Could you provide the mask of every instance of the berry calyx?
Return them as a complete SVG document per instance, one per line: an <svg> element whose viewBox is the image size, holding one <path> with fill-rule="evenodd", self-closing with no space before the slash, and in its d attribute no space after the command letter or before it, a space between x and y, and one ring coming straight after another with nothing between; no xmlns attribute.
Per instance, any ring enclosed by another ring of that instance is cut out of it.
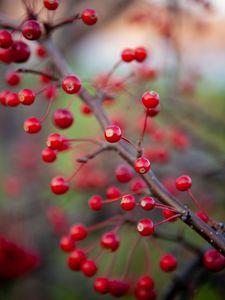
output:
<svg viewBox="0 0 225 300"><path fill-rule="evenodd" d="M24 131L30 134L34 134L39 132L40 131L42 127L41 123L39 119L35 117L31 117L27 118L24 122L24 126L23 124Z"/></svg>
<svg viewBox="0 0 225 300"><path fill-rule="evenodd" d="M43 4L46 9L51 10L56 10L58 8L59 4L59 0L43 0Z"/></svg>
<svg viewBox="0 0 225 300"><path fill-rule="evenodd" d="M44 162L51 163L55 161L57 157L56 152L53 150L49 148L46 148L42 150L42 159Z"/></svg>
<svg viewBox="0 0 225 300"><path fill-rule="evenodd" d="M24 37L28 40L38 40L41 36L42 32L41 27L38 21L34 20L27 20L22 26L22 33Z"/></svg>
<svg viewBox="0 0 225 300"><path fill-rule="evenodd" d="M58 177L54 177L51 181L51 185L50 186L53 193L57 195L61 195L66 193L69 189L69 184L66 179L60 176L56 176Z"/></svg>
<svg viewBox="0 0 225 300"><path fill-rule="evenodd" d="M74 94L78 93L81 88L81 83L80 79L76 76L74 75L70 75L66 77L65 77L62 82L62 87L64 91L68 94Z"/></svg>
<svg viewBox="0 0 225 300"><path fill-rule="evenodd" d="M189 190L192 186L192 180L190 176L186 175L183 175L178 178L177 178L175 183L177 190L181 191L185 191Z"/></svg>
<svg viewBox="0 0 225 300"><path fill-rule="evenodd" d="M82 224L75 224L77 225L73 225L70 230L70 234L73 240L78 241L83 240L87 237L88 233L86 227Z"/></svg>
<svg viewBox="0 0 225 300"><path fill-rule="evenodd" d="M120 204L121 208L127 211L132 210L136 205L135 197L132 195L124 195L121 200Z"/></svg>
<svg viewBox="0 0 225 300"><path fill-rule="evenodd" d="M60 247L62 251L66 252L70 252L74 250L75 246L73 239L69 236L63 236L60 240Z"/></svg>
<svg viewBox="0 0 225 300"><path fill-rule="evenodd" d="M142 102L144 106L148 109L155 108L159 105L160 99L159 94L153 91L149 91L145 92L142 96Z"/></svg>
<svg viewBox="0 0 225 300"><path fill-rule="evenodd" d="M104 132L104 136L107 142L108 141L110 143L116 143L116 142L120 141L121 137L122 137L122 133L120 127L115 125L111 125L107 127Z"/></svg>
<svg viewBox="0 0 225 300"><path fill-rule="evenodd" d="M152 220L150 219L141 219L137 224L137 231L138 231L140 235L145 236L149 236L153 234L154 232L154 224Z"/></svg>
<svg viewBox="0 0 225 300"><path fill-rule="evenodd" d="M116 178L120 183L126 183L130 181L133 177L133 173L132 168L128 165L122 164L117 167L115 172Z"/></svg>
<svg viewBox="0 0 225 300"><path fill-rule="evenodd" d="M88 203L89 207L93 210L97 211L101 209L103 204L103 200L101 196L97 195L93 195L89 200Z"/></svg>
<svg viewBox="0 0 225 300"><path fill-rule="evenodd" d="M148 172L150 170L151 166L150 162L147 158L143 157L139 157L139 159L138 157L134 163L134 167L136 172L140 174L144 174Z"/></svg>
<svg viewBox="0 0 225 300"><path fill-rule="evenodd" d="M67 109L59 109L57 110L56 110L53 116L53 121L56 127L60 128L61 129L66 129L70 127L73 124L74 120L72 113Z"/></svg>
<svg viewBox="0 0 225 300"><path fill-rule="evenodd" d="M63 144L64 140L63 136L57 133L53 133L48 136L47 141L46 143L48 147L54 150L60 150Z"/></svg>
<svg viewBox="0 0 225 300"><path fill-rule="evenodd" d="M101 236L101 238L100 242L101 246L107 250L112 251L112 252L117 250L120 244L119 238L116 233L112 232L107 232Z"/></svg>
<svg viewBox="0 0 225 300"><path fill-rule="evenodd" d="M29 59L31 52L29 47L25 42L17 40L18 41L14 41L10 49L10 54L13 62L17 63L21 63L25 62Z"/></svg>
<svg viewBox="0 0 225 300"><path fill-rule="evenodd" d="M134 59L138 62L143 62L147 57L147 52L145 48L143 47L137 47L134 51Z"/></svg>
<svg viewBox="0 0 225 300"><path fill-rule="evenodd" d="M94 9L86 9L82 12L81 17L82 21L87 25L91 26L95 24L97 21L98 20L96 12Z"/></svg>
<svg viewBox="0 0 225 300"><path fill-rule="evenodd" d="M148 211L154 209L156 205L156 203L153 197L147 196L145 196L145 197L141 199L140 204L140 205L143 209Z"/></svg>
<svg viewBox="0 0 225 300"><path fill-rule="evenodd" d="M88 260L84 261L81 265L81 270L85 276L90 277L94 276L97 273L98 269L96 264L94 260Z"/></svg>
<svg viewBox="0 0 225 300"><path fill-rule="evenodd" d="M220 254L217 250L213 249L208 249L204 254L203 261L204 265L207 269L211 271L218 272L224 269L225 267L225 257Z"/></svg>
<svg viewBox="0 0 225 300"><path fill-rule="evenodd" d="M2 48L6 49L10 47L12 45L13 41L12 36L10 32L6 30L0 30L0 48Z"/></svg>
<svg viewBox="0 0 225 300"><path fill-rule="evenodd" d="M19 99L20 103L22 103L24 105L30 105L34 103L36 95L35 94L32 90L28 89L25 89L21 90L18 94Z"/></svg>
<svg viewBox="0 0 225 300"><path fill-rule="evenodd" d="M129 48L127 48L122 51L121 56L122 61L127 62L127 63L132 62L135 58L135 54L133 50Z"/></svg>
<svg viewBox="0 0 225 300"><path fill-rule="evenodd" d="M98 292L100 294L107 294L109 291L109 282L108 278L104 277L99 277L97 278L96 278L93 285L96 292Z"/></svg>
<svg viewBox="0 0 225 300"><path fill-rule="evenodd" d="M167 254L163 256L160 260L160 267L162 270L162 271L166 272L170 272L175 270L177 266L177 262L176 258L173 255Z"/></svg>

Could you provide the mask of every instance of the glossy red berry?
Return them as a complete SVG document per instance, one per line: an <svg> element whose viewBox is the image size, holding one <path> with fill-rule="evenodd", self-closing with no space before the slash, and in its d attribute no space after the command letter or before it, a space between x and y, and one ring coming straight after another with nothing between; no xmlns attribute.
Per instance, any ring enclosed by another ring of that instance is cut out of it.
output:
<svg viewBox="0 0 225 300"><path fill-rule="evenodd" d="M154 198L149 196L145 196L145 197L141 199L140 204L140 205L143 209L148 211L154 209L156 205L155 199Z"/></svg>
<svg viewBox="0 0 225 300"><path fill-rule="evenodd" d="M109 187L108 187L106 191L106 195L107 199L115 199L120 197L121 196L121 192L119 188L115 186L111 186Z"/></svg>
<svg viewBox="0 0 225 300"><path fill-rule="evenodd" d="M70 229L70 234L72 238L76 241L84 240L87 237L88 233L87 229L86 228L83 224L77 224L73 225Z"/></svg>
<svg viewBox="0 0 225 300"><path fill-rule="evenodd" d="M15 93L10 91L6 94L5 99L5 103L7 106L14 107L18 106L20 104L19 99L17 93Z"/></svg>
<svg viewBox="0 0 225 300"><path fill-rule="evenodd" d="M86 260L86 256L83 250L79 249L75 249L75 250L71 252L68 258L67 262L70 269L75 271L79 271L81 267L81 264Z"/></svg>
<svg viewBox="0 0 225 300"><path fill-rule="evenodd" d="M42 159L44 162L51 163L55 161L57 157L56 152L50 148L46 148L42 150Z"/></svg>
<svg viewBox="0 0 225 300"><path fill-rule="evenodd" d="M14 41L10 49L10 54L13 61L13 62L17 63L21 63L25 62L29 59L31 52L29 47L25 42L17 40L18 41Z"/></svg>
<svg viewBox="0 0 225 300"><path fill-rule="evenodd" d="M156 108L158 105L160 101L160 99L159 94L153 91L149 91L145 92L142 96L142 102L144 106L148 109L152 108Z"/></svg>
<svg viewBox="0 0 225 300"><path fill-rule="evenodd" d="M120 127L115 125L111 125L107 127L104 132L104 136L107 142L108 141L110 143L116 143L116 142L120 141L121 137L122 137L122 133Z"/></svg>
<svg viewBox="0 0 225 300"><path fill-rule="evenodd" d="M204 265L207 269L211 271L218 272L224 269L225 267L225 257L218 252L217 250L213 249L208 249L204 254L203 261Z"/></svg>
<svg viewBox="0 0 225 300"><path fill-rule="evenodd" d="M0 48L2 48L6 49L10 47L12 45L13 41L12 36L10 32L6 30L0 30Z"/></svg>
<svg viewBox="0 0 225 300"><path fill-rule="evenodd" d="M124 195L121 200L120 205L122 209L128 211L133 209L136 205L135 197L132 195Z"/></svg>
<svg viewBox="0 0 225 300"><path fill-rule="evenodd" d="M27 21L23 23L22 28L22 33L25 38L29 40L38 40L41 36L42 32L41 27L39 22L35 20L27 20Z"/></svg>
<svg viewBox="0 0 225 300"><path fill-rule="evenodd" d="M23 124L24 131L30 134L35 134L39 132L42 128L42 127L41 123L39 119L35 117L31 117L27 118L24 122L24 126Z"/></svg>
<svg viewBox="0 0 225 300"><path fill-rule="evenodd" d="M65 194L69 189L69 184L66 179L60 176L56 176L58 177L54 177L51 181L51 185L50 186L53 193L57 195Z"/></svg>
<svg viewBox="0 0 225 300"><path fill-rule="evenodd" d="M57 133L53 133L48 136L47 141L46 143L48 147L54 150L60 150L63 144L64 140L63 136Z"/></svg>
<svg viewBox="0 0 225 300"><path fill-rule="evenodd" d="M99 277L97 278L96 278L93 285L96 292L98 292L100 294L107 294L109 291L109 282L108 278L104 277Z"/></svg>
<svg viewBox="0 0 225 300"><path fill-rule="evenodd" d="M154 288L154 282L152 278L153 277L151 277L147 275L142 275L144 276L141 276L138 280L136 284L136 288L141 289L150 290Z"/></svg>
<svg viewBox="0 0 225 300"><path fill-rule="evenodd" d="M81 83L80 79L76 76L74 75L70 75L66 77L65 77L62 82L62 87L65 92L69 94L74 94L78 93L81 88Z"/></svg>
<svg viewBox="0 0 225 300"><path fill-rule="evenodd" d="M145 48L143 47L137 47L134 51L134 57L137 62L143 62L147 57L147 52Z"/></svg>
<svg viewBox="0 0 225 300"><path fill-rule="evenodd" d="M127 294L129 290L130 286L129 283L123 280L115 279L111 280L110 279L109 286L109 292L112 296L117 297L121 297Z"/></svg>
<svg viewBox="0 0 225 300"><path fill-rule="evenodd" d="M74 120L72 113L67 109L59 109L57 110L56 110L53 116L53 121L56 127L61 128L59 129L64 129L68 128L73 124Z"/></svg>
<svg viewBox="0 0 225 300"><path fill-rule="evenodd" d="M140 235L145 236L149 236L153 234L154 232L154 224L152 220L150 219L141 219L137 224L137 231L138 231Z"/></svg>
<svg viewBox="0 0 225 300"><path fill-rule="evenodd" d="M97 21L98 20L96 12L94 9L86 9L82 12L81 17L82 21L87 25L91 26L95 24Z"/></svg>
<svg viewBox="0 0 225 300"><path fill-rule="evenodd" d="M20 103L22 103L24 105L30 105L34 103L36 95L35 94L31 89L25 89L21 90L18 94L19 99Z"/></svg>
<svg viewBox="0 0 225 300"><path fill-rule="evenodd" d="M192 186L192 180L190 176L186 175L183 175L178 178L177 178L175 183L177 190L181 191L185 191L189 190Z"/></svg>
<svg viewBox="0 0 225 300"><path fill-rule="evenodd" d="M162 270L162 271L166 272L170 272L175 270L177 266L177 262L176 258L173 255L167 254L163 256L160 260L160 267Z"/></svg>
<svg viewBox="0 0 225 300"><path fill-rule="evenodd" d="M59 0L43 0L43 5L44 5L46 9L51 10L56 10L58 8L59 4Z"/></svg>
<svg viewBox="0 0 225 300"><path fill-rule="evenodd" d="M134 167L136 172L140 174L144 174L148 172L150 170L151 166L150 162L147 158L143 157L139 157L139 159L138 157L134 163Z"/></svg>
<svg viewBox="0 0 225 300"><path fill-rule="evenodd" d="M121 57L122 61L129 63L130 62L134 60L135 58L135 54L133 50L129 48L125 49L124 49L121 54Z"/></svg>
<svg viewBox="0 0 225 300"><path fill-rule="evenodd" d="M97 211L101 209L103 205L103 200L101 196L97 195L93 195L89 200L88 203L89 207L93 210L96 210Z"/></svg>
<svg viewBox="0 0 225 300"><path fill-rule="evenodd" d="M132 168L128 165L122 164L117 167L115 172L116 178L120 183L126 183L130 181L133 177L133 172Z"/></svg>
<svg viewBox="0 0 225 300"><path fill-rule="evenodd" d="M155 291L151 289L149 290L137 288L135 288L135 291L134 291L136 299L139 300L156 300L156 295Z"/></svg>
<svg viewBox="0 0 225 300"><path fill-rule="evenodd" d="M11 86L15 86L19 84L21 81L21 77L19 73L17 72L11 72L7 74L5 78L6 83Z"/></svg>
<svg viewBox="0 0 225 300"><path fill-rule="evenodd" d="M4 91L0 92L0 104L4 106L8 105L7 104L6 101L6 97L9 92L10 94L10 91L6 90L2 90Z"/></svg>
<svg viewBox="0 0 225 300"><path fill-rule="evenodd" d="M112 251L116 251L118 248L120 244L119 238L116 233L112 232L107 232L101 236L101 238L100 242L102 247L108 250Z"/></svg>
<svg viewBox="0 0 225 300"><path fill-rule="evenodd" d="M158 115L160 111L160 104L154 108L151 108L147 109L147 115L150 117L154 117Z"/></svg>
<svg viewBox="0 0 225 300"><path fill-rule="evenodd" d="M97 273L98 269L96 264L94 260L88 260L84 261L81 265L81 270L85 276L90 277L94 276Z"/></svg>
<svg viewBox="0 0 225 300"><path fill-rule="evenodd" d="M0 61L5 64L9 64L12 63L13 59L12 58L11 51L11 47L7 49L0 48Z"/></svg>
<svg viewBox="0 0 225 300"><path fill-rule="evenodd" d="M73 240L70 236L63 236L60 240L60 246L61 250L63 250L65 252L70 252L74 250L75 248L75 244Z"/></svg>

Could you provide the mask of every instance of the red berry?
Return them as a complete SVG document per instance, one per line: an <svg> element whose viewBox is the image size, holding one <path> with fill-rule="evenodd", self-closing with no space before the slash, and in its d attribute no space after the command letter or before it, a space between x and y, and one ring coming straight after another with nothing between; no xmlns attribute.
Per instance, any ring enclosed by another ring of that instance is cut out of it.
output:
<svg viewBox="0 0 225 300"><path fill-rule="evenodd" d="M147 57L147 52L145 48L143 47L139 47L135 49L134 53L134 57L137 62L143 62Z"/></svg>
<svg viewBox="0 0 225 300"><path fill-rule="evenodd" d="M124 49L121 54L121 58L123 61L128 63L134 60L135 56L134 51L132 49L128 48L126 49Z"/></svg>
<svg viewBox="0 0 225 300"><path fill-rule="evenodd" d="M51 182L51 189L54 194L58 195L65 194L69 189L69 184L66 179L60 176L56 176L58 177L54 177Z"/></svg>
<svg viewBox="0 0 225 300"><path fill-rule="evenodd" d="M147 113L149 117L154 117L159 114L160 110L160 104L154 108L151 108L147 109Z"/></svg>
<svg viewBox="0 0 225 300"><path fill-rule="evenodd" d="M144 196L146 197L142 198L140 204L143 209L148 211L154 209L156 205L156 203L153 197L148 196Z"/></svg>
<svg viewBox="0 0 225 300"><path fill-rule="evenodd" d="M13 41L12 36L10 32L6 30L0 30L0 48L2 48L6 49L10 47L12 45Z"/></svg>
<svg viewBox="0 0 225 300"><path fill-rule="evenodd" d="M70 229L70 234L72 238L76 241L84 240L87 236L88 234L86 227L82 224L77 224L73 225Z"/></svg>
<svg viewBox="0 0 225 300"><path fill-rule="evenodd" d="M48 136L47 141L46 143L48 147L54 150L60 150L63 144L64 138L63 140L63 136L57 133L53 133Z"/></svg>
<svg viewBox="0 0 225 300"><path fill-rule="evenodd" d="M78 93L81 87L81 83L80 79L76 76L74 75L70 75L66 77L65 77L62 82L62 87L65 92L69 94L74 94Z"/></svg>
<svg viewBox="0 0 225 300"><path fill-rule="evenodd" d="M176 221L178 217L172 218L175 214L176 216L176 213L175 212L170 210L171 209L164 209L163 208L162 213L165 219L173 218L172 219L168 221L172 222Z"/></svg>
<svg viewBox="0 0 225 300"><path fill-rule="evenodd" d="M105 294L109 292L109 280L105 277L99 277L95 279L94 283L93 287L94 286L95 291L101 294Z"/></svg>
<svg viewBox="0 0 225 300"><path fill-rule="evenodd" d="M64 129L68 128L73 124L74 120L72 113L67 109L59 109L57 110L56 110L53 116L53 121L56 127L61 128L59 129Z"/></svg>
<svg viewBox="0 0 225 300"><path fill-rule="evenodd" d="M96 210L97 211L101 209L103 204L103 200L101 196L97 195L93 195L89 200L88 202L89 206L92 210Z"/></svg>
<svg viewBox="0 0 225 300"><path fill-rule="evenodd" d="M144 179L138 179L140 178L136 179L133 182L132 180L131 188L132 192L139 194L141 194L143 191L144 190L146 189L146 183L142 180Z"/></svg>
<svg viewBox="0 0 225 300"><path fill-rule="evenodd" d="M177 190L181 191L185 191L189 190L192 186L192 179L187 175L183 175L178 178L177 178L175 183Z"/></svg>
<svg viewBox="0 0 225 300"><path fill-rule="evenodd" d="M19 99L17 93L15 93L10 91L6 94L5 103L6 105L12 107L18 106L20 104Z"/></svg>
<svg viewBox="0 0 225 300"><path fill-rule="evenodd" d="M154 290L149 290L137 288L135 288L135 291L134 291L136 299L139 300L155 300L156 298L156 294Z"/></svg>
<svg viewBox="0 0 225 300"><path fill-rule="evenodd" d="M17 40L18 41L14 41L10 49L10 52L13 62L17 63L21 63L25 62L29 59L30 55L31 52L29 47L25 42Z"/></svg>
<svg viewBox="0 0 225 300"><path fill-rule="evenodd" d="M149 91L145 92L142 96L142 102L144 106L148 109L152 108L156 108L158 105L160 101L160 99L159 94L153 91Z"/></svg>
<svg viewBox="0 0 225 300"><path fill-rule="evenodd" d="M124 195L121 200L120 204L121 208L128 211L133 209L136 205L135 197L132 195Z"/></svg>
<svg viewBox="0 0 225 300"><path fill-rule="evenodd" d="M55 161L57 157L56 152L53 150L49 148L46 148L42 150L42 160L45 162L50 163Z"/></svg>
<svg viewBox="0 0 225 300"><path fill-rule="evenodd" d="M128 165L123 164L119 165L116 169L115 173L117 180L121 183L126 183L130 181L133 177L133 173L132 168Z"/></svg>
<svg viewBox="0 0 225 300"><path fill-rule="evenodd" d="M34 20L27 20L22 26L22 33L25 38L29 40L38 40L41 36L42 32L41 27L38 21Z"/></svg>
<svg viewBox="0 0 225 300"><path fill-rule="evenodd" d="M67 261L68 265L70 269L75 271L79 271L82 263L86 260L86 256L83 250L79 249L77 249L70 253L70 254Z"/></svg>
<svg viewBox="0 0 225 300"><path fill-rule="evenodd" d="M6 98L9 92L10 94L10 91L6 90L2 90L4 91L0 92L0 101L1 105L6 106L7 105L6 100Z"/></svg>
<svg viewBox="0 0 225 300"><path fill-rule="evenodd" d="M73 239L69 236L63 236L60 240L60 246L61 250L63 250L65 252L70 252L74 250L75 246Z"/></svg>
<svg viewBox="0 0 225 300"><path fill-rule="evenodd" d="M97 21L98 20L97 15L95 10L91 9L86 9L82 12L81 17L82 21L87 25L91 26L95 24Z"/></svg>
<svg viewBox="0 0 225 300"><path fill-rule="evenodd" d="M7 74L5 79L7 84L11 86L15 86L19 84L21 80L21 77L19 73L17 72L11 72Z"/></svg>
<svg viewBox="0 0 225 300"><path fill-rule="evenodd" d="M137 231L138 231L140 235L145 236L149 236L154 233L154 224L152 220L150 219L142 219L138 222L137 227Z"/></svg>
<svg viewBox="0 0 225 300"><path fill-rule="evenodd" d="M84 103L81 105L81 112L86 115L88 115L92 114L92 111L90 107Z"/></svg>
<svg viewBox="0 0 225 300"><path fill-rule="evenodd" d="M177 266L177 262L176 258L173 255L167 254L163 256L160 260L160 268L165 272L170 272L175 270Z"/></svg>
<svg viewBox="0 0 225 300"><path fill-rule="evenodd" d="M35 52L36 54L39 58L45 58L47 56L47 52L43 46L39 45L39 47L38 45Z"/></svg>
<svg viewBox="0 0 225 300"><path fill-rule="evenodd" d="M127 294L129 290L130 287L128 282L122 280L116 279L114 279L109 282L109 292L112 296L117 297L121 297Z"/></svg>
<svg viewBox="0 0 225 300"><path fill-rule="evenodd" d="M30 105L34 103L36 95L35 94L31 89L25 89L21 90L18 94L19 99L20 103L21 103L25 105Z"/></svg>
<svg viewBox="0 0 225 300"><path fill-rule="evenodd" d="M81 265L81 269L84 275L88 277L92 277L93 276L97 273L98 269L96 263L95 264L94 260L88 260L84 261Z"/></svg>
<svg viewBox="0 0 225 300"><path fill-rule="evenodd" d="M111 125L107 127L104 132L104 136L107 142L108 141L110 143L116 143L116 142L120 141L121 137L122 137L122 133L120 127L115 125Z"/></svg>
<svg viewBox="0 0 225 300"><path fill-rule="evenodd" d="M195 213L197 217L199 217L203 222L208 223L209 219L208 215L204 212L200 211Z"/></svg>
<svg viewBox="0 0 225 300"><path fill-rule="evenodd" d="M154 288L154 282L152 278L153 277L147 276L149 275L145 275L141 277L140 277L137 282L136 287L136 288L141 289L150 290Z"/></svg>
<svg viewBox="0 0 225 300"><path fill-rule="evenodd" d="M112 251L116 251L118 248L120 244L119 238L116 233L112 232L107 232L101 236L101 238L100 242L102 247L108 250Z"/></svg>
<svg viewBox="0 0 225 300"><path fill-rule="evenodd" d="M141 174L145 174L146 173L150 170L151 166L151 165L148 159L144 157L139 157L139 159L138 157L134 163L134 167L136 172Z"/></svg>
<svg viewBox="0 0 225 300"><path fill-rule="evenodd" d="M24 126L23 124L24 131L30 134L34 134L39 132L42 128L42 127L41 123L39 119L35 117L31 117L27 118L24 122Z"/></svg>
<svg viewBox="0 0 225 300"><path fill-rule="evenodd" d="M211 271L218 272L224 269L225 267L225 257L220 254L217 250L213 249L210 249L206 251L203 258L204 265L207 269Z"/></svg>
<svg viewBox="0 0 225 300"><path fill-rule="evenodd" d="M0 61L6 64L10 64L13 61L11 53L11 48L5 49L0 48Z"/></svg>
<svg viewBox="0 0 225 300"><path fill-rule="evenodd" d="M59 0L43 0L43 4L45 7L46 8L49 10L56 10L58 8L59 4Z"/></svg>
<svg viewBox="0 0 225 300"><path fill-rule="evenodd" d="M120 197L121 195L121 193L120 189L115 186L109 186L111 187L107 188L106 195L107 199L115 199Z"/></svg>

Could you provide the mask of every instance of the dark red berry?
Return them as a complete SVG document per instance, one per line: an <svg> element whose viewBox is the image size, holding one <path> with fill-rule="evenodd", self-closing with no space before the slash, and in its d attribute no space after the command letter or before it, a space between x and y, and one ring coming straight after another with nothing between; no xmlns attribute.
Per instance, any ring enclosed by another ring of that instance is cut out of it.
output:
<svg viewBox="0 0 225 300"><path fill-rule="evenodd" d="M99 277L95 279L94 283L93 287L94 286L95 291L101 294L105 294L109 292L109 282L108 278L104 277Z"/></svg>
<svg viewBox="0 0 225 300"><path fill-rule="evenodd" d="M155 291L151 289L151 290L142 289L138 288L135 288L135 291L134 291L136 299L139 300L156 300L156 295Z"/></svg>
<svg viewBox="0 0 225 300"><path fill-rule="evenodd" d="M21 77L19 73L17 72L11 72L7 74L5 78L7 84L11 86L15 86L19 84L21 80Z"/></svg>
<svg viewBox="0 0 225 300"><path fill-rule="evenodd" d="M147 109L147 115L150 117L154 117L159 114L160 110L160 104L154 108L151 108Z"/></svg>
<svg viewBox="0 0 225 300"><path fill-rule="evenodd" d="M101 236L101 238L100 242L102 247L108 250L112 251L116 251L118 248L120 244L119 238L116 233L112 232L107 232Z"/></svg>
<svg viewBox="0 0 225 300"><path fill-rule="evenodd" d="M82 12L81 17L82 21L87 25L91 26L95 24L97 21L98 20L96 12L94 9L86 9Z"/></svg>
<svg viewBox="0 0 225 300"><path fill-rule="evenodd" d="M120 189L115 186L111 186L107 188L106 195L107 199L115 199L120 197L121 195L121 193Z"/></svg>
<svg viewBox="0 0 225 300"><path fill-rule="evenodd" d="M11 48L5 49L0 48L0 61L6 64L10 64L13 61L11 53Z"/></svg>
<svg viewBox="0 0 225 300"><path fill-rule="evenodd" d="M124 49L121 54L121 58L123 61L128 63L134 60L135 59L135 55L133 50L129 48L125 49Z"/></svg>
<svg viewBox="0 0 225 300"><path fill-rule="evenodd" d="M81 270L85 276L90 277L94 276L97 273L98 269L96 264L94 260L88 260L84 261L81 265Z"/></svg>
<svg viewBox="0 0 225 300"><path fill-rule="evenodd" d="M129 290L130 286L129 283L123 280L115 279L111 280L110 279L109 286L109 292L112 296L117 297L121 297L127 294Z"/></svg>
<svg viewBox="0 0 225 300"><path fill-rule="evenodd" d="M43 4L45 7L46 8L49 10L56 10L58 8L59 4L59 0L43 0Z"/></svg>
<svg viewBox="0 0 225 300"><path fill-rule="evenodd" d="M225 257L218 252L218 251L214 249L210 249L206 251L203 258L204 265L207 269L211 271L218 272L224 269L225 267Z"/></svg>
<svg viewBox="0 0 225 300"><path fill-rule="evenodd" d="M10 47L12 45L13 41L12 36L10 32L6 30L0 30L0 48L2 48L6 49Z"/></svg>
<svg viewBox="0 0 225 300"><path fill-rule="evenodd" d="M133 180L131 184L131 188L132 192L136 193L137 194L142 194L142 193L146 188L146 183L142 180L144 179L138 179L140 178Z"/></svg>
<svg viewBox="0 0 225 300"><path fill-rule="evenodd" d="M41 27L39 22L35 20L27 20L27 21L23 23L22 28L22 33L25 38L29 40L38 40L41 36L42 32Z"/></svg>
<svg viewBox="0 0 225 300"><path fill-rule="evenodd" d="M15 107L19 105L20 104L19 99L17 93L15 93L10 91L6 94L5 103L6 105L11 107Z"/></svg>
<svg viewBox="0 0 225 300"><path fill-rule="evenodd" d="M6 106L7 105L6 100L7 94L11 92L7 90L2 90L4 91L0 92L0 104L4 106Z"/></svg>
<svg viewBox="0 0 225 300"><path fill-rule="evenodd" d="M131 167L128 165L123 164L119 165L116 169L115 173L117 180L121 183L126 183L130 181L133 177L133 171Z"/></svg>
<svg viewBox="0 0 225 300"><path fill-rule="evenodd" d="M70 252L74 250L75 246L73 239L69 236L63 236L60 240L60 246L61 250L63 250L65 252Z"/></svg>
<svg viewBox="0 0 225 300"><path fill-rule="evenodd" d="M74 75L70 75L66 77L65 77L62 82L62 87L65 92L69 94L74 94L78 93L81 88L81 83L80 79L76 76Z"/></svg>
<svg viewBox="0 0 225 300"><path fill-rule="evenodd" d="M142 102L144 106L148 109L155 108L159 105L160 99L159 94L153 91L149 91L145 92L142 96Z"/></svg>
<svg viewBox="0 0 225 300"><path fill-rule="evenodd" d="M69 184L66 179L60 176L59 176L52 178L51 184L50 186L53 193L57 195L65 194L69 189Z"/></svg>
<svg viewBox="0 0 225 300"><path fill-rule="evenodd" d="M104 132L104 136L107 142L108 141L110 143L116 143L116 142L120 141L121 137L122 137L122 133L120 127L115 125L111 125L107 127Z"/></svg>
<svg viewBox="0 0 225 300"><path fill-rule="evenodd" d="M177 178L175 183L177 190L181 191L185 191L189 190L192 186L192 179L187 175L183 175L178 178Z"/></svg>
<svg viewBox="0 0 225 300"><path fill-rule="evenodd" d="M68 128L73 124L74 120L72 113L67 109L59 109L57 110L56 110L53 116L53 121L56 127L61 128L59 129L64 129Z"/></svg>
<svg viewBox="0 0 225 300"><path fill-rule="evenodd" d="M134 57L137 62L143 62L147 57L147 52L145 48L143 47L137 47L134 51Z"/></svg>
<svg viewBox="0 0 225 300"><path fill-rule="evenodd" d="M10 54L13 61L13 62L17 63L21 63L25 62L29 59L30 55L31 52L29 47L25 42L17 40L18 41L14 41L10 49Z"/></svg>
<svg viewBox="0 0 225 300"><path fill-rule="evenodd" d="M56 152L50 148L46 148L42 150L42 159L44 162L51 163L55 161L57 157Z"/></svg>
<svg viewBox="0 0 225 300"><path fill-rule="evenodd" d="M97 195L93 195L89 200L88 202L89 206L92 210L96 210L97 211L101 209L103 204L103 200L101 196Z"/></svg>
<svg viewBox="0 0 225 300"><path fill-rule="evenodd" d="M73 225L70 229L70 234L72 238L76 241L84 240L87 236L88 234L86 227L82 224L77 224Z"/></svg>
<svg viewBox="0 0 225 300"><path fill-rule="evenodd" d="M35 117L31 117L27 118L24 122L24 126L23 124L24 131L30 134L34 134L39 132L40 131L42 127L41 123L39 119Z"/></svg>
<svg viewBox="0 0 225 300"><path fill-rule="evenodd" d="M145 196L145 197L141 199L140 204L143 209L148 211L154 209L156 205L156 203L153 197L147 196Z"/></svg>
<svg viewBox="0 0 225 300"><path fill-rule="evenodd" d="M87 115L91 115L92 113L92 111L90 107L84 103L81 105L81 110L82 114Z"/></svg>
<svg viewBox="0 0 225 300"><path fill-rule="evenodd" d="M154 232L154 224L152 220L150 219L142 219L138 222L137 227L137 231L138 231L140 235L145 236L149 236L153 234Z"/></svg>
<svg viewBox="0 0 225 300"><path fill-rule="evenodd" d="M121 208L127 211L132 210L136 205L135 197L132 195L124 195L121 200L120 204Z"/></svg>
<svg viewBox="0 0 225 300"><path fill-rule="evenodd" d="M30 105L34 103L36 95L35 94L31 89L25 89L21 90L18 94L19 99L20 103L22 103L24 105Z"/></svg>
<svg viewBox="0 0 225 300"><path fill-rule="evenodd" d="M175 270L177 266L177 262L176 258L173 255L167 254L163 256L160 260L160 267L162 270L162 271L166 272L170 272Z"/></svg>
<svg viewBox="0 0 225 300"><path fill-rule="evenodd" d="M68 258L67 262L70 269L75 271L79 271L81 267L81 264L86 260L86 256L83 250L79 249L76 249L72 252L71 252Z"/></svg>
<svg viewBox="0 0 225 300"><path fill-rule="evenodd" d="M134 167L136 172L140 174L144 174L148 172L150 170L151 166L151 165L148 159L144 157L139 157L139 159L138 157L134 163Z"/></svg>
<svg viewBox="0 0 225 300"><path fill-rule="evenodd" d="M48 147L54 150L60 150L63 144L64 138L63 140L63 136L57 133L53 133L48 136L47 141L46 143Z"/></svg>
<svg viewBox="0 0 225 300"><path fill-rule="evenodd" d="M151 277L147 275L143 275L145 276L141 276L138 280L136 284L136 288L141 289L150 290L154 288L154 282L152 278L153 277Z"/></svg>

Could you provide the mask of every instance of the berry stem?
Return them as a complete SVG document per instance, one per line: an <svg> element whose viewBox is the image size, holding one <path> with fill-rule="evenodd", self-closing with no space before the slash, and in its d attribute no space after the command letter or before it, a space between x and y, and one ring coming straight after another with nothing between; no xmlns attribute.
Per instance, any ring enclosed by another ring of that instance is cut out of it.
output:
<svg viewBox="0 0 225 300"><path fill-rule="evenodd" d="M144 124L142 132L139 140L137 144L137 147L139 151L141 151L142 145L144 138L144 136L146 131L148 120L148 115L146 110L145 115Z"/></svg>
<svg viewBox="0 0 225 300"><path fill-rule="evenodd" d="M87 228L88 231L91 232L104 228L106 226L112 225L111 223L117 222L123 218L123 216L119 215L118 215L111 217L106 220L90 226L88 227Z"/></svg>
<svg viewBox="0 0 225 300"><path fill-rule="evenodd" d="M177 218L178 217L180 217L180 213L179 213L177 214L176 214L159 222L154 224L155 226L155 227L167 222Z"/></svg>
<svg viewBox="0 0 225 300"><path fill-rule="evenodd" d="M46 77L50 79L50 80L57 81L60 79L52 75L45 72L31 69L24 68L20 68L16 70L16 72L21 73L27 73L37 75L41 75Z"/></svg>
<svg viewBox="0 0 225 300"><path fill-rule="evenodd" d="M132 259L133 256L136 248L140 241L141 237L139 235L135 240L134 242L132 238L132 241L131 246L129 252L126 263L122 277L124 280L128 276L131 265Z"/></svg>
<svg viewBox="0 0 225 300"><path fill-rule="evenodd" d="M194 196L191 190L189 189L187 192L190 197L195 205L196 205L198 209L208 216L208 215L204 209L203 209L198 201Z"/></svg>

